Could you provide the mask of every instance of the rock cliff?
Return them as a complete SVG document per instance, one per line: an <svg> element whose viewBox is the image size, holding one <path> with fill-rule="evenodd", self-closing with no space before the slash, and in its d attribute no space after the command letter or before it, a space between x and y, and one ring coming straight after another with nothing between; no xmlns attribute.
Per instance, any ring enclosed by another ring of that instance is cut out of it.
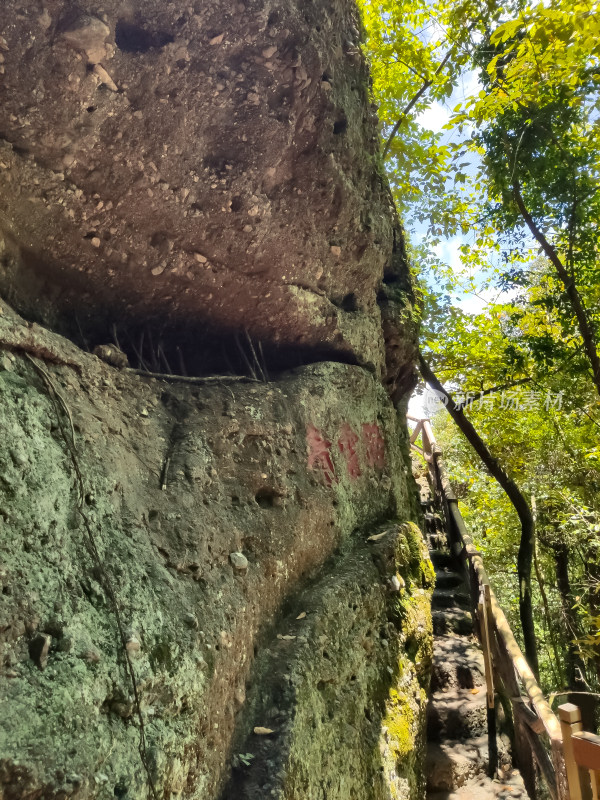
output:
<svg viewBox="0 0 600 800"><path fill-rule="evenodd" d="M271 383L229 379L199 383L163 382L109 366L57 336L26 325L4 305L0 321L0 341L12 343L1 364L0 523L1 704L6 711L0 725L0 784L4 800L28 797L146 797L149 781L157 796L224 797L415 797L432 634L428 613L431 578L419 531L407 518L415 513L402 429L381 385L361 367L330 362L301 368Z"/></svg>
<svg viewBox="0 0 600 800"><path fill-rule="evenodd" d="M416 800L421 797L425 698L431 662L431 568L422 544L402 409L412 378L415 344L414 299L399 226L379 164L376 119L368 97L368 72L359 49L360 23L349 0L178 3L154 0L5 0L0 11L0 295L0 707L0 798L194 798L206 800L270 797L300 800Z"/></svg>

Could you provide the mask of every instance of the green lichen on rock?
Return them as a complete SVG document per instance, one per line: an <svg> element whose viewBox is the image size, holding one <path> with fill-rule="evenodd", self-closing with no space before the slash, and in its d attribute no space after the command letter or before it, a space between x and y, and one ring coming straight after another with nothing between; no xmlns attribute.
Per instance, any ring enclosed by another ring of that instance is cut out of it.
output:
<svg viewBox="0 0 600 800"><path fill-rule="evenodd" d="M19 354L0 376L0 423L6 434L0 441L0 705L0 785L4 800L26 797L147 800L148 778L140 760L138 716L106 577L111 581L135 675L146 738L146 766L158 792L214 800L226 781L239 754L255 753L252 764L287 797L320 797L303 763L332 783L328 797L363 796L373 777L382 800L390 789L383 776L379 738L389 688L420 680L417 662L425 648L411 645L427 630L428 606L419 597L420 560L406 528L395 521L409 504L410 478L404 468L396 414L379 383L364 369L341 364L314 365L265 385L172 386L113 369L89 355L78 355L79 369L45 364L45 369L73 415L78 466L85 484L83 508L100 560L93 556L78 505L77 481L59 420L68 424L37 371ZM376 423L385 442L385 465L370 466L363 441L357 447L361 472L353 478L336 440L345 424L357 432ZM334 480L328 485L322 468L308 465L307 425L329 441ZM256 724L277 730L263 757L247 740ZM393 615L399 596L393 576L402 577L406 599L403 619ZM50 643L44 665L31 647L39 636ZM242 551L249 564L244 574L237 573L229 556ZM55 338L51 346L67 361L72 351ZM361 768L349 776L348 752Z"/></svg>
<svg viewBox="0 0 600 800"><path fill-rule="evenodd" d="M424 796L424 781L423 768L426 744L424 735L427 700L427 691L421 684L419 677L420 669L412 659L404 656L401 661L397 685L390 690L385 706L385 714L382 720L379 746L384 769L385 781L390 788L390 796L399 800L413 800Z"/></svg>
<svg viewBox="0 0 600 800"><path fill-rule="evenodd" d="M407 521L404 525L405 529L405 533L411 553L412 563L416 566L412 574L414 579L424 587L433 589L435 582L435 572L429 556L428 551L421 529L412 521Z"/></svg>
<svg viewBox="0 0 600 800"><path fill-rule="evenodd" d="M390 743L390 748L396 763L402 763L414 748L414 722L415 714L413 706L407 694L396 689L391 689L387 706L387 714L383 721L383 735Z"/></svg>
<svg viewBox="0 0 600 800"><path fill-rule="evenodd" d="M371 542L363 537L349 540L336 560L335 569L328 571L296 599L295 607L279 628L296 638L276 641L258 658L254 670L258 691L250 693L245 728L240 729L237 751L252 754L250 763L238 767L225 797L247 800L262 795L283 799L342 800L352 797L374 800L418 800L423 792L424 719L432 644L429 588L417 587L410 575L418 572L420 557L411 557L406 526L391 521L369 531ZM401 591L405 612L401 619L396 613L398 592L390 582L395 576L406 586ZM267 742L252 734L254 725L265 725L276 733ZM297 621L299 609L307 615ZM260 677L269 674L268 686Z"/></svg>

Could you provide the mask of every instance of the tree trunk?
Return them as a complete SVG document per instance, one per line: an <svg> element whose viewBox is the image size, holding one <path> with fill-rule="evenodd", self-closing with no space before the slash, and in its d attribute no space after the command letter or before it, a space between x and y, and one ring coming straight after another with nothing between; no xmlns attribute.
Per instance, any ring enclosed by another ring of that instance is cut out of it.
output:
<svg viewBox="0 0 600 800"><path fill-rule="evenodd" d="M522 217L535 239L539 243L547 257L555 268L558 276L563 284L573 312L576 318L579 331L583 341L585 352L591 366L593 380L597 391L600 396L600 363L595 336L593 329L574 281L571 277L553 245L548 240L536 224L525 204L521 194L519 181L514 181L513 186L513 193L516 204Z"/></svg>
<svg viewBox="0 0 600 800"><path fill-rule="evenodd" d="M572 594L568 569L568 548L563 544L553 546L553 552L558 590L561 604L562 615L567 639L566 662L566 671L568 688L575 690L585 690L587 686L585 679L584 664L573 641L580 636L579 626L576 615L573 610L574 598Z"/></svg>
<svg viewBox="0 0 600 800"><path fill-rule="evenodd" d="M534 674L538 677L539 669L537 647L533 617L531 591L531 577L535 540L535 528L533 516L528 503L516 484L509 476L491 452L464 413L456 404L420 354L419 359L421 373L425 381L446 398L446 408L454 421L480 458L489 472L498 482L511 502L519 518L521 526L521 536L517 564L519 584L519 609L525 649L525 655Z"/></svg>

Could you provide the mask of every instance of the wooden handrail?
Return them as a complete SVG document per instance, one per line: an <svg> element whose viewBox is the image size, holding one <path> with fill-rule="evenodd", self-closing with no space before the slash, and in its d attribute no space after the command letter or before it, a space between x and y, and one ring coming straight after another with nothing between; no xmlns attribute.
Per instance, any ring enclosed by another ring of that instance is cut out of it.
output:
<svg viewBox="0 0 600 800"><path fill-rule="evenodd" d="M558 708L563 737L565 761L571 800L582 800L590 796L590 789L593 800L598 800L600 793L600 737L594 734L583 730L581 710L575 704L565 703ZM589 773L589 787L584 779L585 770Z"/></svg>
<svg viewBox="0 0 600 800"><path fill-rule="evenodd" d="M417 425L416 425L414 430L411 435L409 440L411 445L414 445L422 429L422 423L420 422L419 421Z"/></svg>
<svg viewBox="0 0 600 800"><path fill-rule="evenodd" d="M535 791L534 759L554 800L570 800L563 749L563 730L544 695L516 640L504 613L491 586L483 561L466 527L444 465L442 451L435 439L430 420L409 417L422 437L423 449L417 448L411 435L411 445L423 455L427 463L434 491L441 503L446 519L447 534L454 555L463 561L468 576L473 602L479 625L478 633L483 649L489 709L491 686L499 686L512 700L515 723L515 748L526 787L532 797ZM550 754L542 741L541 736L546 736Z"/></svg>

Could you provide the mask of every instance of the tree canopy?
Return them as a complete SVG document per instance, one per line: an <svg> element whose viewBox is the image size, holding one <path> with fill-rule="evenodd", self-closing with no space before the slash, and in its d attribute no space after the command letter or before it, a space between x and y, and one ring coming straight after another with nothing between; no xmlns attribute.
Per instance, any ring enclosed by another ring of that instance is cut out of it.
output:
<svg viewBox="0 0 600 800"><path fill-rule="evenodd" d="M543 682L547 688L600 687L600 361L598 353L600 306L600 8L599 2L526 2L360 0L366 36L364 48L372 66L374 100L379 104L384 161L398 207L407 227L425 301L421 351L440 378L463 402L463 412L530 503L537 523L532 601L544 611L535 620ZM446 447L453 474L462 488L465 513L496 570L499 591L509 612L518 607L517 568L519 521L499 487L485 474L470 448L441 413L433 420ZM443 263L444 241L459 250L460 264ZM468 313L461 302L467 294L476 299L477 312ZM442 125L429 123L436 114Z"/></svg>

